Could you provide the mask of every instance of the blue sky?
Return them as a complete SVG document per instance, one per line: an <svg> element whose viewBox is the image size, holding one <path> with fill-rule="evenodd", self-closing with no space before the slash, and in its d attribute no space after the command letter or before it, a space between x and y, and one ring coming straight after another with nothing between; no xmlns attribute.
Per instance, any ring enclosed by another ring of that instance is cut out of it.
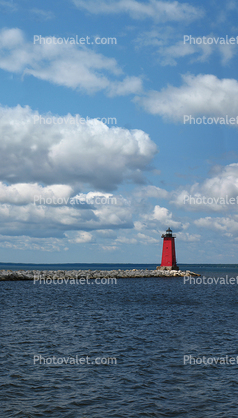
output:
<svg viewBox="0 0 238 418"><path fill-rule="evenodd" d="M237 55L238 47L237 2L185 2L122 0L110 0L10 1L0 0L0 85L1 89L0 114L0 260L8 262L105 262L160 263L162 247L161 234L170 226L177 237L176 244L178 263L236 263L238 238L238 167L237 156L238 102ZM75 44L75 39L88 38L88 44ZM183 123L193 117L194 123Z"/></svg>

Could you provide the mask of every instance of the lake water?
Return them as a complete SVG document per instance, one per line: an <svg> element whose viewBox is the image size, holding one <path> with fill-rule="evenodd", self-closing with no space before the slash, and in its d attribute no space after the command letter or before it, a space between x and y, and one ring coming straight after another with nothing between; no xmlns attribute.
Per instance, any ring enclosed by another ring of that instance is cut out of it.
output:
<svg viewBox="0 0 238 418"><path fill-rule="evenodd" d="M0 376L1 392L1 417L38 418L118 418L163 417L200 418L237 418L238 365L227 363L198 364L200 359L235 358L238 354L238 284L214 285L184 284L184 278L153 278L149 279L118 279L117 284L92 286L86 285L35 285L31 282L1 282L0 304L1 308L1 357L2 371ZM186 268L208 277L238 277L238 265L181 265L182 270ZM85 268L102 269L123 268L123 265L85 265ZM71 269L57 265L46 267L50 269ZM152 268L156 265L146 265L140 268ZM136 268L140 265L131 265L124 268ZM15 268L9 265L1 268Z"/></svg>

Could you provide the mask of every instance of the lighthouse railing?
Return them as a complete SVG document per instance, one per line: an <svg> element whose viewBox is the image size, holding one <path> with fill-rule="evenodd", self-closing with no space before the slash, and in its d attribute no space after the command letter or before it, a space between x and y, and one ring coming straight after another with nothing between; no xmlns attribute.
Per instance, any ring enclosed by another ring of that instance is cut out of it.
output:
<svg viewBox="0 0 238 418"><path fill-rule="evenodd" d="M163 234L162 233L161 238L171 237L176 238L176 234Z"/></svg>

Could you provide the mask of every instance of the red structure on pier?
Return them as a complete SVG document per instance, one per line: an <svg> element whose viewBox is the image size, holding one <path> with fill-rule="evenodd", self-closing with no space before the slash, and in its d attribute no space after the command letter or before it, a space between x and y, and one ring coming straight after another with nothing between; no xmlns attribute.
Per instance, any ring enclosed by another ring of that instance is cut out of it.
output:
<svg viewBox="0 0 238 418"><path fill-rule="evenodd" d="M172 234L172 231L169 227L166 231L166 234L162 234L161 238L163 238L163 247L162 254L161 267L166 267L170 269L173 269L178 270L178 267L176 261L175 244L175 240L176 236Z"/></svg>

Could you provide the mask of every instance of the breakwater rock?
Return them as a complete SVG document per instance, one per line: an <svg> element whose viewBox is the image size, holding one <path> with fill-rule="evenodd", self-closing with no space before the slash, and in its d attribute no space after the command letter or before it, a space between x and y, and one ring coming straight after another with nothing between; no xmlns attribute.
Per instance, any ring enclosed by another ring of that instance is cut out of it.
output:
<svg viewBox="0 0 238 418"><path fill-rule="evenodd" d="M188 270L184 271L178 270L147 270L149 269L142 270L138 269L126 270L118 270L109 270L111 271L103 270L64 270L50 271L46 270L42 271L38 270L20 270L16 271L8 270L0 270L0 281L34 280L36 282L40 280L61 279L75 280L92 279L96 279L113 278L117 279L122 278L149 278L153 277L157 278L162 277L173 277L196 276L201 276Z"/></svg>

